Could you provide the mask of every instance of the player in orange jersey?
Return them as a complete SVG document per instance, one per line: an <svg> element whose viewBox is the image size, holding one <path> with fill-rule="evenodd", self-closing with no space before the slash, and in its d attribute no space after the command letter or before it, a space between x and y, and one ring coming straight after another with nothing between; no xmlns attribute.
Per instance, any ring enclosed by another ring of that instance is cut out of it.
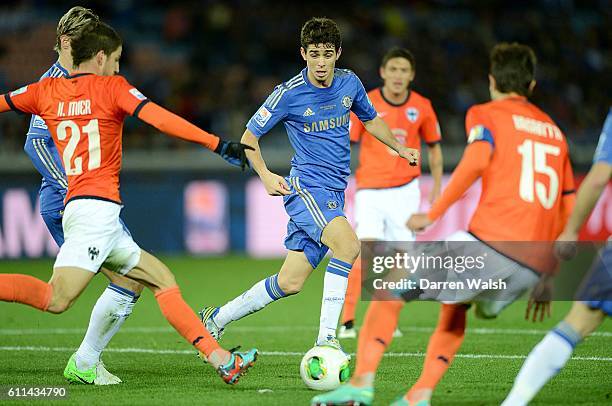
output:
<svg viewBox="0 0 612 406"><path fill-rule="evenodd" d="M172 326L190 343L203 352L225 382L233 385L256 360L257 349L246 352L229 352L221 348L206 330L190 307L184 302L173 275L163 263L139 247L118 219L122 207L119 191L119 174L121 166L123 121L127 115L133 115L172 136L198 143L218 153L229 162L244 167L246 163L245 145L221 140L150 101L122 77L117 76L122 45L119 35L109 26L101 22L91 22L72 41L73 74L62 78L47 78L4 95L0 99L0 112L11 110L39 115L45 121L62 158L68 184L63 224L65 239L54 264L53 276L48 283L27 275L0 274L0 300L25 304L53 313L62 313L70 307L86 287L101 266L144 284L153 292L163 314Z"/></svg>
<svg viewBox="0 0 612 406"><path fill-rule="evenodd" d="M478 178L482 178L482 195L468 229L454 234L447 241L455 241L454 248L487 254L481 276L500 279L507 286L501 290L484 286L463 290L442 286L438 290L424 287L419 280L419 289L407 289L402 294L403 299L429 298L445 302L436 330L430 339L422 376L407 394L396 401L394 405L428 405L434 388L446 371L463 341L468 303L475 304L477 316L492 318L537 283L545 283L546 277L540 278L538 272L551 270L542 255L524 255L524 248L546 246L559 235L574 204L574 183L565 137L549 116L527 100L535 85L536 58L531 48L525 45L504 43L494 47L490 56L490 86L491 102L474 106L467 112L466 127L468 143L461 161L455 170L447 187L428 213L414 214L407 223L415 231L422 230L440 217ZM355 375L348 384L333 392L313 398L313 404L372 404L375 372L395 329L402 304L395 301L375 301L370 305L359 339ZM462 277L454 268L443 275L449 279ZM544 304L533 311L545 313L549 308ZM463 275L468 278L478 272L465 271ZM456 255L451 249L441 255Z"/></svg>
<svg viewBox="0 0 612 406"><path fill-rule="evenodd" d="M144 288L142 284L105 269L99 271L111 281L94 305L84 337L75 353L70 358L64 371L64 376L72 383L82 383L87 377L76 378L84 371L88 371L95 367L94 385L108 385L122 383L121 379L108 371L100 358L102 353L112 338L131 314ZM40 213L50 234L59 247L64 241L62 218L64 210L64 200L67 190L67 182L61 159L46 125L43 119L38 116L32 116L25 143L24 150L42 177L39 198ZM88 24L100 20L94 11L80 6L76 6L67 11L59 20L56 30L56 40L54 48L58 55L57 60L40 78L65 76L69 74L68 69L72 67L71 40Z"/></svg>
<svg viewBox="0 0 612 406"><path fill-rule="evenodd" d="M418 211L421 198L419 186L420 166L411 166L394 151L381 143L366 131L360 120L353 114L351 118L350 141L360 143L359 166L356 171L357 191L355 196L356 234L361 241L414 241L414 233L406 227L406 221ZM431 203L440 195L443 164L440 129L436 115L429 100L409 87L415 76L415 59L410 51L400 48L391 48L382 59L379 73L383 81L383 86L370 91L368 95L378 114L387 124L398 141L403 145L420 151L422 141L428 145L429 164L434 183L429 199ZM350 275L343 312L342 325L339 330L339 338L353 338L357 335L354 328L355 310L360 295L361 281L361 261L357 260ZM397 328L393 337L402 336Z"/></svg>

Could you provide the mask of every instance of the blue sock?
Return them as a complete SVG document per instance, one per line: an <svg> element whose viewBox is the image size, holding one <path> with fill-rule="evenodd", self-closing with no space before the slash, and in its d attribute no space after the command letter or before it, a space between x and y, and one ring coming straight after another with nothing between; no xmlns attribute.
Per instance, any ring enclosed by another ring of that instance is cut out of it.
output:
<svg viewBox="0 0 612 406"><path fill-rule="evenodd" d="M286 296L287 296L280 287L278 283L278 273L265 279L265 287L268 294L272 300L277 300Z"/></svg>

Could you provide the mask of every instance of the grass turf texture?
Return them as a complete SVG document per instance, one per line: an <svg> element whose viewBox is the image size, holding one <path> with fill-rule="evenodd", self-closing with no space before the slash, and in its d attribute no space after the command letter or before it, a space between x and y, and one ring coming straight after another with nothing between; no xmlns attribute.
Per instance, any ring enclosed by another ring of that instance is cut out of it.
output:
<svg viewBox="0 0 612 406"><path fill-rule="evenodd" d="M110 387L68 386L69 399L58 403L125 404L236 404L270 405L305 404L317 393L306 389L301 381L298 368L301 355L313 345L317 330L322 287L322 269L313 274L301 294L286 299L229 327L221 343L227 348L240 344L245 348L257 347L264 353L249 374L235 387L226 386L210 367L203 365L195 356L195 352L164 320L151 293L146 291L120 332L115 336L103 358L109 370L123 379L123 384ZM546 322L533 324L523 321L525 302L519 302L507 309L496 321L481 321L470 315L468 333L460 353L494 356L490 358L458 357L435 393L432 403L448 405L498 405L510 389L513 380L524 360L501 357L508 355L526 355L548 330L566 314L571 302L558 302L553 304L553 317ZM99 275L69 311L61 315L44 314L28 307L0 302L0 386L65 386L62 371L71 353L79 345L88 322L91 308L108 282ZM174 257L165 261L175 273L185 299L196 311L205 305L222 304L267 275L276 272L281 264L280 260L256 260L244 257L232 257L201 259ZM533 404L599 404L612 402L612 361L612 324L607 321L600 330L605 333L587 339L574 353L574 357L608 357L608 360L571 360L563 371L542 391ZM424 357L417 355L385 357L377 375L375 404L388 404L417 380ZM388 351L394 353L421 353L425 351L429 334L437 319L438 304L432 303L413 303L403 309L400 327L404 327L404 337L395 340ZM52 261L0 261L0 273L26 273L48 280ZM345 350L356 351L356 340L343 340ZM52 350L9 349L9 347L46 347ZM358 325L367 305L360 303ZM538 330L542 333L516 332L507 329ZM293 355L274 355L269 352L300 353ZM165 353L141 352L143 350L169 351ZM23 400L10 403L24 404Z"/></svg>

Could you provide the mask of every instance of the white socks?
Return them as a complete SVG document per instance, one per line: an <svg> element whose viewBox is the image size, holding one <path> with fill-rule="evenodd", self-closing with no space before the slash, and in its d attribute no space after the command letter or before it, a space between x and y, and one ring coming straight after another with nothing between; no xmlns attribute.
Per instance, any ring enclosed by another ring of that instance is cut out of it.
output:
<svg viewBox="0 0 612 406"><path fill-rule="evenodd" d="M94 306L86 334L81 344L76 353L76 365L79 370L86 370L91 368L98 363L102 352L127 318L132 313L133 307L138 297L135 293L111 283L104 291Z"/></svg>
<svg viewBox="0 0 612 406"><path fill-rule="evenodd" d="M223 328L229 323L240 319L250 314L260 310L270 303L287 296L281 289L278 283L278 274L275 274L257 283L241 295L232 300L220 308L218 312L214 317L214 321L219 328Z"/></svg>
<svg viewBox="0 0 612 406"><path fill-rule="evenodd" d="M325 272L323 294L321 309L319 331L317 343L325 340L328 336L335 337L339 319L344 302L348 282L348 278L352 265L332 257Z"/></svg>
<svg viewBox="0 0 612 406"><path fill-rule="evenodd" d="M555 329L548 333L540 343L536 345L527 358L515 380L514 385L510 393L506 399L501 406L518 406L527 405L545 384L562 369L571 356L574 348L580 341L581 337L570 325L565 322L560 322Z"/></svg>
<svg viewBox="0 0 612 406"><path fill-rule="evenodd" d="M317 342L323 341L329 336L335 337L339 318L341 313L348 283L348 276L352 265L332 257L329 263L324 276L324 284L319 331ZM223 328L228 324L260 310L270 303L287 296L278 285L278 273L257 283L244 293L222 306L214 317L214 321L219 328Z"/></svg>

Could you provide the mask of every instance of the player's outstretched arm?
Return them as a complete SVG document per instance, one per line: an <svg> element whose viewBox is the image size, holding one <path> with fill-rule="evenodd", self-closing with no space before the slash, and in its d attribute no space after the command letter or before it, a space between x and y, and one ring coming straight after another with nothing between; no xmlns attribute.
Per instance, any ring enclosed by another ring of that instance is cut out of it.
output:
<svg viewBox="0 0 612 406"><path fill-rule="evenodd" d="M563 232L558 239L560 241L576 241L577 239L579 230L590 214L606 186L612 178L612 108L605 121L593 159L594 163L579 189L575 200L575 205Z"/></svg>
<svg viewBox="0 0 612 406"><path fill-rule="evenodd" d="M363 124L366 130L380 141L394 150L401 156L409 161L410 165L415 166L419 163L419 150L408 148L398 142L396 138L394 137L386 123L380 117L376 116L374 119L364 122Z"/></svg>
<svg viewBox="0 0 612 406"><path fill-rule="evenodd" d="M457 167L453 172L450 181L439 200L434 205L428 213L428 217L432 220L439 218L453 204L463 196L463 195L479 177L480 178L490 163L492 148L488 142L476 142L467 146L463 156Z"/></svg>
<svg viewBox="0 0 612 406"><path fill-rule="evenodd" d="M60 193L65 197L68 186L66 176L63 170L62 164L54 159L55 152L51 148L51 140L50 135L46 137L42 135L34 135L30 132L23 149L30 159L36 169L54 189Z"/></svg>
<svg viewBox="0 0 612 406"><path fill-rule="evenodd" d="M241 143L246 146L251 147L246 151L246 155L252 167L259 176L263 183L269 195L276 196L288 195L291 193L288 185L284 178L272 172L268 169L261 153L258 139L248 128L242 136Z"/></svg>
<svg viewBox="0 0 612 406"><path fill-rule="evenodd" d="M0 96L0 113L10 111L11 109L10 105L7 103L5 95L1 95L3 96Z"/></svg>
<svg viewBox="0 0 612 406"><path fill-rule="evenodd" d="M41 99L39 96L40 83L32 83L22 87L9 93L0 95L0 113L11 110L21 114L25 113L36 114L40 114L38 103Z"/></svg>
<svg viewBox="0 0 612 406"><path fill-rule="evenodd" d="M559 239L563 241L576 241L580 229L592 211L608 183L612 177L612 165L605 162L596 162L592 167L580 186L577 193L575 205L563 232Z"/></svg>
<svg viewBox="0 0 612 406"><path fill-rule="evenodd" d="M440 197L441 193L441 186L443 171L443 156L441 147L439 142L428 146L428 155L429 167L433 180L433 187L429 199L430 203L432 203Z"/></svg>
<svg viewBox="0 0 612 406"><path fill-rule="evenodd" d="M139 119L156 128L162 132L170 136L197 143L213 151L219 146L220 138L203 130L179 116L160 106L152 102L147 102L139 112L135 114Z"/></svg>
<svg viewBox="0 0 612 406"><path fill-rule="evenodd" d="M142 108L137 115L141 120L153 126L164 133L168 135L188 141L197 143L219 154L224 159L232 165L241 167L244 170L248 165L245 149L250 149L248 146L238 143L222 140L218 137L203 130L177 115L152 102L148 102Z"/></svg>
<svg viewBox="0 0 612 406"><path fill-rule="evenodd" d="M428 213L418 213L411 216L407 223L407 227L414 231L420 231L431 224L445 213L447 209L455 203L483 173L490 163L492 148L488 142L474 142L466 147L463 157L454 171L449 182L441 196L434 204Z"/></svg>

